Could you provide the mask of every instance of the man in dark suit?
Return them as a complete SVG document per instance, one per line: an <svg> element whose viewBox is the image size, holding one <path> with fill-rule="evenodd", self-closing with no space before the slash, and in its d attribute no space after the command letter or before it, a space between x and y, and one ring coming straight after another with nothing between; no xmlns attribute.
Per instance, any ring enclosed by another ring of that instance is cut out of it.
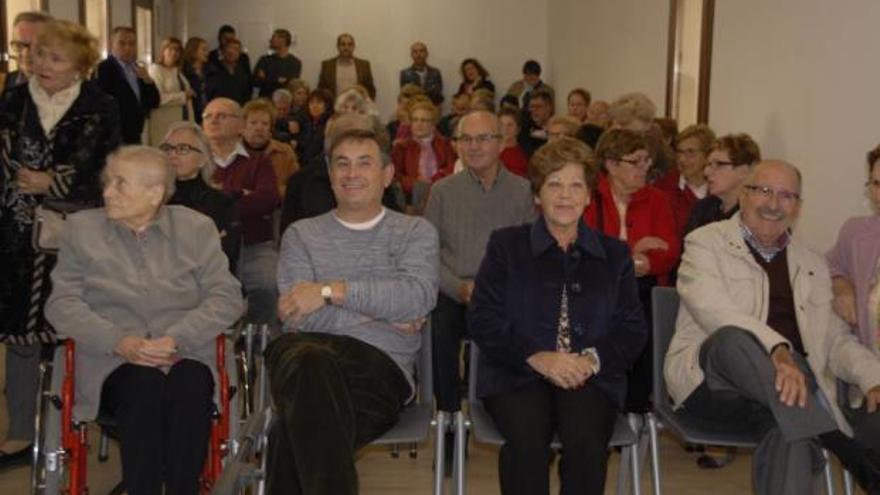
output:
<svg viewBox="0 0 880 495"><path fill-rule="evenodd" d="M369 61L353 57L356 42L351 34L343 33L337 39L338 56L323 61L317 87L331 91L335 96L347 89L356 85L360 85L366 88L371 98L375 99L376 91L374 84Z"/></svg>
<svg viewBox="0 0 880 495"><path fill-rule="evenodd" d="M120 112L121 132L124 144L140 144L145 119L151 110L159 105L160 97L157 87L147 72L145 67L137 62L137 47L135 31L130 27L119 27L113 29L111 41L111 56L98 64L95 80L102 89L117 100Z"/></svg>
<svg viewBox="0 0 880 495"><path fill-rule="evenodd" d="M12 71L6 75L1 93L10 88L26 82L32 71L30 55L42 26L52 18L48 15L40 12L22 12L15 17L10 41L11 57L16 62L18 70Z"/></svg>
<svg viewBox="0 0 880 495"><path fill-rule="evenodd" d="M425 43L418 41L411 46L411 56L413 65L400 71L400 84L401 88L407 84L414 84L423 88L426 93L435 105L440 105L443 101L443 97L442 90L443 86L441 73L438 69L427 64L428 50Z"/></svg>

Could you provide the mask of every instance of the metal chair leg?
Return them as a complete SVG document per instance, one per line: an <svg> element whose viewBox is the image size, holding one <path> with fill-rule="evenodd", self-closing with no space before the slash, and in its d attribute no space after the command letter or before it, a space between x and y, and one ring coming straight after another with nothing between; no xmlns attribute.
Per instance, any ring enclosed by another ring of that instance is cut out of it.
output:
<svg viewBox="0 0 880 495"><path fill-rule="evenodd" d="M465 453L466 447L465 443L466 437L466 431L468 427L463 411L457 411L454 416L455 438L454 464L453 469L453 477L455 484L452 491L456 495L465 495L466 491L465 484Z"/></svg>
<svg viewBox="0 0 880 495"><path fill-rule="evenodd" d="M847 470L843 468L843 478L845 495L854 495L854 484L853 479L851 473Z"/></svg>
<svg viewBox="0 0 880 495"><path fill-rule="evenodd" d="M433 491L434 495L443 495L444 469L444 454L445 434L448 424L448 420L445 412L438 410L434 421L432 425L434 429L435 436L434 455L434 470Z"/></svg>
<svg viewBox="0 0 880 495"><path fill-rule="evenodd" d="M641 447L644 436L643 431L643 421L637 414L629 414L628 417L630 423L637 435L637 442L630 447L630 454L631 458L630 463L632 478L632 493L635 495L641 495L641 485L640 481L641 467Z"/></svg>
<svg viewBox="0 0 880 495"><path fill-rule="evenodd" d="M99 440L98 460L101 462L106 462L109 457L109 435L102 427L101 429Z"/></svg>
<svg viewBox="0 0 880 495"><path fill-rule="evenodd" d="M651 455L652 467L652 475L653 495L661 495L662 491L661 484L659 460L659 449L658 426L656 418L651 413L647 413L647 417Z"/></svg>
<svg viewBox="0 0 880 495"><path fill-rule="evenodd" d="M826 493L828 495L835 495L834 483L833 475L831 467L831 459L829 454L827 450L822 449L822 455L825 461L824 470L824 478Z"/></svg>

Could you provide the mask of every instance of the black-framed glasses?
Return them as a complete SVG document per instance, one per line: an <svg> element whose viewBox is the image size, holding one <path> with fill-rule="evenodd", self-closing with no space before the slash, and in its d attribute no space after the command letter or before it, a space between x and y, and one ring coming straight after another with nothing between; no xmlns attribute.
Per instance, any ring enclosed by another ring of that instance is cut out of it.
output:
<svg viewBox="0 0 880 495"><path fill-rule="evenodd" d="M753 194L757 195L766 199L770 199L775 196L779 202L783 203L792 204L799 202L801 198L800 194L795 192L784 190L776 190L769 186L756 185L752 184L742 186L748 191Z"/></svg>
<svg viewBox="0 0 880 495"><path fill-rule="evenodd" d="M496 139L501 139L501 134L493 134L487 133L474 136L465 134L456 136L455 141L460 144L470 145L473 144L480 144L480 145L488 143Z"/></svg>
<svg viewBox="0 0 880 495"><path fill-rule="evenodd" d="M167 154L173 154L179 156L186 155L192 153L203 153L200 149L185 143L176 144L164 143L158 146L159 150Z"/></svg>

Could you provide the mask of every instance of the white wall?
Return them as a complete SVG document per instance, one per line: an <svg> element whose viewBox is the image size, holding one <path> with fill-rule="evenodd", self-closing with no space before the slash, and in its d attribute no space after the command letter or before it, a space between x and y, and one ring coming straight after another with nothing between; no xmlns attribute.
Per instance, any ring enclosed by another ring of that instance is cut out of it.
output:
<svg viewBox="0 0 880 495"><path fill-rule="evenodd" d="M133 27L132 12L131 0L110 0L111 29L118 26L126 26Z"/></svg>
<svg viewBox="0 0 880 495"><path fill-rule="evenodd" d="M527 58L535 58L545 64L547 57L547 0L448 0L440 2L428 2L416 0L248 0L187 0L188 35L205 37L214 46L218 27L226 22L235 26L254 63L266 50L271 32L277 28L289 28L299 40L293 51L303 62L303 77L312 85L316 84L322 60L336 55L335 43L338 33L351 32L357 41L356 56L370 60L377 89L377 100L384 117L391 113L396 103L399 70L410 63L409 45L418 38L426 42L430 52L429 63L440 68L444 77L444 90L448 97L455 92L460 81L457 67L463 58L475 56L487 67L499 93L520 76L522 64Z"/></svg>
<svg viewBox="0 0 880 495"><path fill-rule="evenodd" d="M565 96L574 87L584 87L590 91L594 99L612 100L623 93L639 91L648 95L658 107L658 115L663 113L665 104L669 0L550 0L548 15L549 54L552 64L548 79L554 83L558 95L557 110L565 109Z"/></svg>
<svg viewBox="0 0 880 495"><path fill-rule="evenodd" d="M79 2L67 0L49 0L48 5L48 11L53 17L78 23L79 21Z"/></svg>
<svg viewBox="0 0 880 495"><path fill-rule="evenodd" d="M823 0L742 0L735 2L716 2L715 30L709 122L717 132L745 131L752 135L761 146L763 156L784 158L801 168L804 176L804 206L798 232L807 241L823 251L830 247L843 220L853 215L869 212L862 187L866 177L865 152L880 141L880 128L877 124L880 106L877 90L880 70L876 63L876 19L880 18L880 3L870 0L853 0L849 2L827 2Z"/></svg>

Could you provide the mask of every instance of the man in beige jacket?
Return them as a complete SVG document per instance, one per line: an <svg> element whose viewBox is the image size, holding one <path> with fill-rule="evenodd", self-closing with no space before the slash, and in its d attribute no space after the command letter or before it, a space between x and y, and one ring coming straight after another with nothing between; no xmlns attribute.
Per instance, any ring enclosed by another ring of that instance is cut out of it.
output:
<svg viewBox="0 0 880 495"><path fill-rule="evenodd" d="M880 413L876 413L880 399L880 360L858 342L847 326L832 312L830 277L824 258L792 238L789 232L800 210L801 175L794 166L777 160L758 164L744 186L740 202L741 212L731 219L707 225L687 237L677 285L682 301L674 335L666 357L664 375L675 404L691 414L737 425L748 424L765 433L754 455L753 478L756 494L812 494L813 469L821 464L819 445L832 451L868 493L880 493ZM835 390L837 378L850 384L859 408L837 407Z"/></svg>

